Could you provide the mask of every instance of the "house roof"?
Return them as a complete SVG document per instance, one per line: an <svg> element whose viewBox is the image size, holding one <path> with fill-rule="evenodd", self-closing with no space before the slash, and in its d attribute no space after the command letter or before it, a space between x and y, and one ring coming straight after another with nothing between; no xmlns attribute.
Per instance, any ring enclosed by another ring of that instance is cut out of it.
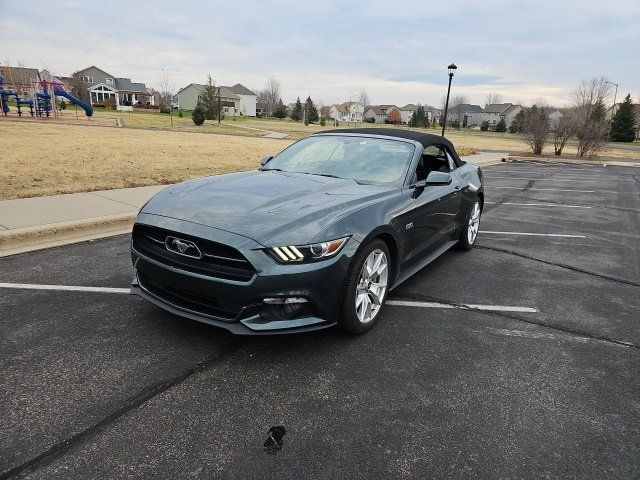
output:
<svg viewBox="0 0 640 480"><path fill-rule="evenodd" d="M377 135L406 139L416 141L426 147L435 144L443 144L455 152L453 145L445 138L438 135L434 135L411 130L406 130L391 128L354 128L352 129L345 129L331 130L319 132L313 135L334 134L356 134L366 136L379 136Z"/></svg>
<svg viewBox="0 0 640 480"><path fill-rule="evenodd" d="M418 107L414 104L408 104L400 108L401 111L416 111Z"/></svg>
<svg viewBox="0 0 640 480"><path fill-rule="evenodd" d="M399 109L396 105L388 104L386 105L379 105L380 108L386 111L387 110L391 108L394 108Z"/></svg>
<svg viewBox="0 0 640 480"><path fill-rule="evenodd" d="M345 103L341 104L336 104L331 106L335 108L336 108L338 112L342 113L347 112L348 108L347 104Z"/></svg>
<svg viewBox="0 0 640 480"><path fill-rule="evenodd" d="M252 91L250 90L246 87L241 84L237 83L231 87L229 87L234 93L244 95L257 95Z"/></svg>
<svg viewBox="0 0 640 480"><path fill-rule="evenodd" d="M501 113L501 115L505 115L505 116L511 113L515 110L519 109L521 107L518 105L510 105L506 110Z"/></svg>
<svg viewBox="0 0 640 480"><path fill-rule="evenodd" d="M106 74L106 76L115 78L113 75L106 71L94 65L92 65L90 66L72 73L72 76L77 75L75 74L81 73L91 68L94 68L100 71L105 74Z"/></svg>
<svg viewBox="0 0 640 480"><path fill-rule="evenodd" d="M478 105L466 104L458 104L460 105L453 106L450 110L451 113L480 113L483 111L482 107Z"/></svg>
<svg viewBox="0 0 640 480"><path fill-rule="evenodd" d="M512 104L510 103L504 103L502 104L490 104L485 107L484 112L485 113L495 113L499 114L503 112L512 106Z"/></svg>
<svg viewBox="0 0 640 480"><path fill-rule="evenodd" d="M369 107L367 111L372 110L375 115L386 115L386 112L379 106L373 105Z"/></svg>
<svg viewBox="0 0 640 480"><path fill-rule="evenodd" d="M220 86L220 96L225 98L238 99L240 98L232 91L230 87ZM205 84L192 83L178 91L178 94L187 88L192 85L196 87L198 90L203 91L205 90L206 86Z"/></svg>
<svg viewBox="0 0 640 480"><path fill-rule="evenodd" d="M130 78L115 78L115 86L116 90L120 91L131 92L137 92L146 93L146 85L143 83L132 82Z"/></svg>
<svg viewBox="0 0 640 480"><path fill-rule="evenodd" d="M31 80L38 81L40 80L39 71L34 68L18 67L4 66L0 66L0 73L4 78L5 85L16 84L24 85L29 84Z"/></svg>

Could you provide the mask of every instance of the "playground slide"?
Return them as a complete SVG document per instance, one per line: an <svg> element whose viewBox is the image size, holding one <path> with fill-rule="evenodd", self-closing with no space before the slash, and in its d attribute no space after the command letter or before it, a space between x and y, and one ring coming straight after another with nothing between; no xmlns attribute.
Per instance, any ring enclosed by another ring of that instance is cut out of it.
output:
<svg viewBox="0 0 640 480"><path fill-rule="evenodd" d="M77 105L85 110L86 116L90 117L93 113L93 108L89 105L75 97L59 86L55 84L54 89L54 94L57 96L61 96L66 98L72 103Z"/></svg>

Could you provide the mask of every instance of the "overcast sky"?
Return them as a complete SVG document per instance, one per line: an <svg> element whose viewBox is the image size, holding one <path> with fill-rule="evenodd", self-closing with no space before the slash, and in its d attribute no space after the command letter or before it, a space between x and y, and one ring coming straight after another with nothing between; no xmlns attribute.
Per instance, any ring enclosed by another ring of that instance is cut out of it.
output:
<svg viewBox="0 0 640 480"><path fill-rule="evenodd" d="M281 82L284 103L309 95L327 104L344 101L366 89L373 103L389 104L424 103L439 105L446 90L446 66L453 61L459 66L453 82L452 95L466 94L473 103L483 104L488 92L500 93L504 101L530 103L540 97L559 106L569 102L572 91L581 79L602 75L620 84L620 94L640 95L640 0L594 1L478 1L356 1L352 0L286 1L141 1L21 1L0 0L0 63L14 65L20 60L27 66L46 68L56 75L66 75L93 64L113 74L156 87L164 69L179 89L191 82L203 83L209 72L217 83L229 85L239 82L252 89L261 88L270 76Z"/></svg>

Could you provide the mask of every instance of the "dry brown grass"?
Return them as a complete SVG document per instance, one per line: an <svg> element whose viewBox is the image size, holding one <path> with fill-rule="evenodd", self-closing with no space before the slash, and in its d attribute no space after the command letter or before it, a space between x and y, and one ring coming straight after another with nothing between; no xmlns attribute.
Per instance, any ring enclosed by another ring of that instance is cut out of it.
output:
<svg viewBox="0 0 640 480"><path fill-rule="evenodd" d="M256 168L261 156L278 152L292 141L235 136L103 127L92 127L46 123L0 121L0 199L5 199L172 183L199 176Z"/></svg>

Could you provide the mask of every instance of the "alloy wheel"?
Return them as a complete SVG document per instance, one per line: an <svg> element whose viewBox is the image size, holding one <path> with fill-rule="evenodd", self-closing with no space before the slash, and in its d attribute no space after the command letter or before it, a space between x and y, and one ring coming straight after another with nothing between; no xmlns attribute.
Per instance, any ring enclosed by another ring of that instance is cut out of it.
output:
<svg viewBox="0 0 640 480"><path fill-rule="evenodd" d="M361 270L356 290L355 307L358 320L362 323L368 323L372 321L378 313L382 305L387 288L388 280L388 260L385 252L380 249L375 249L369 254L364 263Z"/></svg>
<svg viewBox="0 0 640 480"><path fill-rule="evenodd" d="M469 245L472 245L476 238L478 233L479 228L480 216L481 212L480 205L477 200L474 204L470 217L469 222L467 233L467 238Z"/></svg>

